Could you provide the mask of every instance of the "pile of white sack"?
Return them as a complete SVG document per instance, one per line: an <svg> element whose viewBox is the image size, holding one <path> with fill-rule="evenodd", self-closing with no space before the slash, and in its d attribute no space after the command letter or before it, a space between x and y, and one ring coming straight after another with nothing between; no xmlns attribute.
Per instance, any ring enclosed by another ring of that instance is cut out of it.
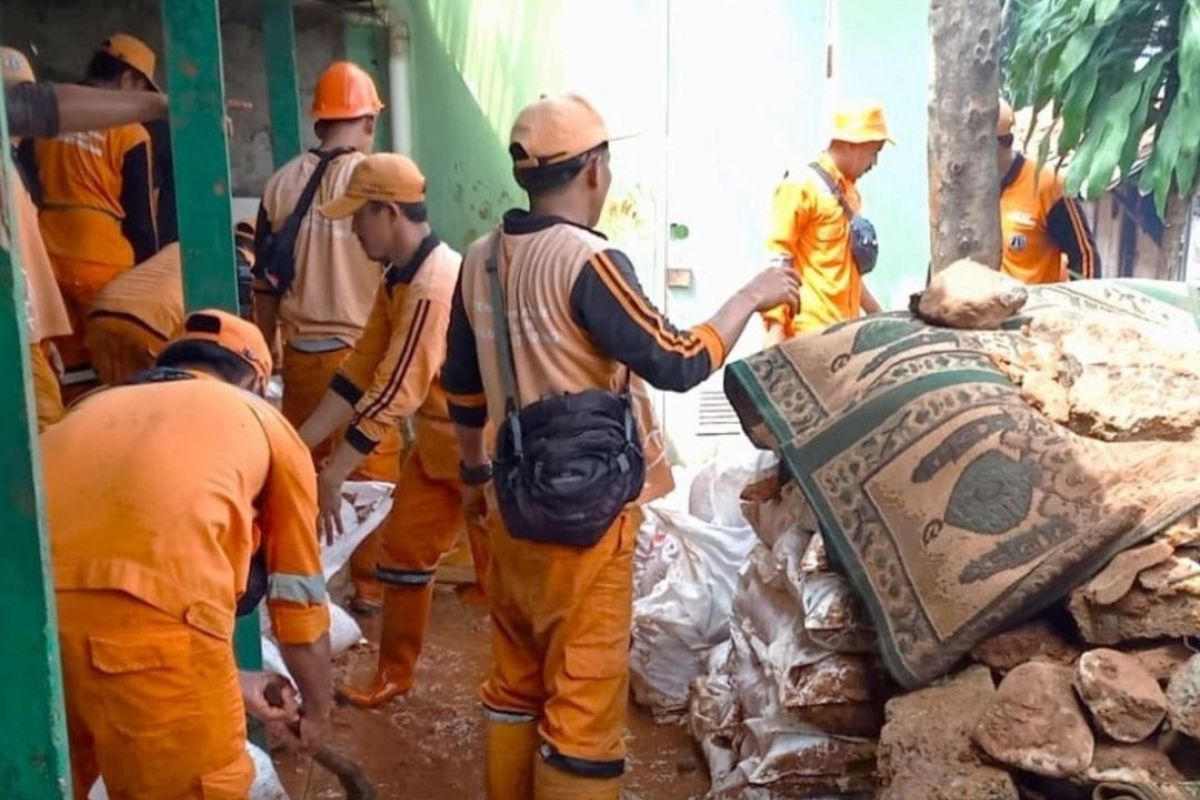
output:
<svg viewBox="0 0 1200 800"><path fill-rule="evenodd" d="M739 572L758 539L742 512L740 496L745 486L775 471L776 457L747 447L737 449L690 477L683 469L675 472L677 491L642 508L644 521L640 531L635 566L635 596L631 658L631 679L635 702L650 709L660 721L679 719L686 713L692 680L705 672L710 652L729 639L730 615Z"/></svg>

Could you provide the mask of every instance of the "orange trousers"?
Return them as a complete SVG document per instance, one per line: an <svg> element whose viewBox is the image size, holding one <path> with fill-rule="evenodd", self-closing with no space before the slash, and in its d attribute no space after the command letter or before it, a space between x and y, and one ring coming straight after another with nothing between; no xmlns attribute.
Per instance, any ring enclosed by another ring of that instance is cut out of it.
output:
<svg viewBox="0 0 1200 800"><path fill-rule="evenodd" d="M491 671L480 692L484 706L494 711L540 718L538 731L543 741L560 755L606 770L622 769L626 750L623 735L629 688L628 656L632 621L632 561L637 535L637 514L626 510L592 549L527 542L513 538L496 512L489 517L491 557L488 590L493 626Z"/></svg>
<svg viewBox="0 0 1200 800"><path fill-rule="evenodd" d="M91 310L100 292L109 282L130 269L133 265L113 265L68 258L52 257L52 264L68 314L73 332L70 336L56 337L55 341L68 371L88 365L89 355L84 340L84 333Z"/></svg>
<svg viewBox="0 0 1200 800"><path fill-rule="evenodd" d="M113 591L76 591L56 593L71 767L76 800L83 800L95 779L102 774L111 800L245 800L254 778L254 765L245 749L244 709L231 643L204 633L124 593Z"/></svg>
<svg viewBox="0 0 1200 800"><path fill-rule="evenodd" d="M97 315L88 320L85 336L85 345L90 354L92 365L103 384L118 385L126 382L136 374L153 366L158 355L165 349L167 342L153 332L131 320L112 315Z"/></svg>
<svg viewBox="0 0 1200 800"><path fill-rule="evenodd" d="M382 527L376 575L385 587L383 639L380 644L380 663L395 684L411 686L431 614L437 568L442 559L454 550L465 525L470 544L479 588L486 592L485 583L479 576L484 575L488 561L487 530L481 519L467 520L463 508L463 487L457 479L433 478L426 472L418 452L414 451L407 458L396 488L394 507Z"/></svg>
<svg viewBox="0 0 1200 800"><path fill-rule="evenodd" d="M30 357L39 433L49 426L59 421L65 413L60 382L51 365L42 344L36 343L30 346Z"/></svg>
<svg viewBox="0 0 1200 800"><path fill-rule="evenodd" d="M285 346L282 369L283 388L282 413L297 428L314 412L327 391L339 367L352 351L349 347L325 353L307 353ZM369 606L382 605L383 587L373 576L379 549L378 532L371 534L356 550L351 560L351 575L357 602ZM391 432L360 465L352 477L361 480L374 480L395 483L398 478L402 440L398 429ZM340 430L313 450L314 463L318 469L344 435L345 430Z"/></svg>

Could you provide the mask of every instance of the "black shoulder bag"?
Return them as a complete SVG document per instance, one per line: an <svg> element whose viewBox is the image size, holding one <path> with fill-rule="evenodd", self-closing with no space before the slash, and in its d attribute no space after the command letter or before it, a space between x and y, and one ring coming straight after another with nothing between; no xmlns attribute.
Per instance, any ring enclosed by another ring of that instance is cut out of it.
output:
<svg viewBox="0 0 1200 800"><path fill-rule="evenodd" d="M283 295L287 292L295 278L295 246L300 226L309 210L329 165L340 156L353 152L353 148L341 147L328 151L311 151L318 155L318 162L296 205L277 232L267 231L261 236L255 258L254 274L267 281L275 292Z"/></svg>
<svg viewBox="0 0 1200 800"><path fill-rule="evenodd" d="M822 179L838 201L849 221L851 252L860 275L866 275L875 268L879 251L876 229L870 221L853 210L835 179L816 161L809 165Z"/></svg>
<svg viewBox="0 0 1200 800"><path fill-rule="evenodd" d="M588 548L596 545L626 505L640 496L645 480L644 455L627 382L622 394L595 389L543 398L521 409L519 399L506 307L498 269L501 234L495 232L486 266L491 288L497 355L506 395L506 417L498 431L493 477L500 513L510 534L521 540Z"/></svg>

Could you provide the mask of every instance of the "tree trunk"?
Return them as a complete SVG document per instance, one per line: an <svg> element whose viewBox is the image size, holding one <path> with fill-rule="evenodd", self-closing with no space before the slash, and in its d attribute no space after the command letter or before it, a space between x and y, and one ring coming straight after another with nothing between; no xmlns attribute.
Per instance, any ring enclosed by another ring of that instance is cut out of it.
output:
<svg viewBox="0 0 1200 800"><path fill-rule="evenodd" d="M1186 273L1186 261L1192 208L1195 194L1194 190L1187 198L1173 193L1168 197L1163 220L1164 228L1155 273L1155 278L1167 280L1183 280Z"/></svg>
<svg viewBox="0 0 1200 800"><path fill-rule="evenodd" d="M932 269L934 273L965 257L996 269L1000 267L1001 245L998 167L996 137L999 89L999 47L1002 3L998 0L931 0L930 23L933 46L932 97L929 110L929 173Z"/></svg>

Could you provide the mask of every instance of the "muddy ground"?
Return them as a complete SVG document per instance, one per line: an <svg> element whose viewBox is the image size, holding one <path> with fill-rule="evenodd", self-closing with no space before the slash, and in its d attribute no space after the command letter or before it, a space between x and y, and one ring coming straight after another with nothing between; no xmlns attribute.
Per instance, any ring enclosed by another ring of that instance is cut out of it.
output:
<svg viewBox="0 0 1200 800"><path fill-rule="evenodd" d="M482 797L482 723L476 691L488 663L489 623L485 609L463 603L450 588L439 587L425 650L420 661L416 686L411 693L374 712L341 707L334 712L334 745L361 764L366 774L378 785L382 800L474 800ZM656 725L648 713L631 706L627 727L630 756L622 800L699 800L708 789L706 769L684 727ZM284 755L275 758L280 775L293 800L330 800L343 797L335 781L315 765L310 772L293 757ZM379 621L367 620L363 626L370 643L356 647L338 659L335 672L339 682L348 677L365 684L375 664Z"/></svg>

